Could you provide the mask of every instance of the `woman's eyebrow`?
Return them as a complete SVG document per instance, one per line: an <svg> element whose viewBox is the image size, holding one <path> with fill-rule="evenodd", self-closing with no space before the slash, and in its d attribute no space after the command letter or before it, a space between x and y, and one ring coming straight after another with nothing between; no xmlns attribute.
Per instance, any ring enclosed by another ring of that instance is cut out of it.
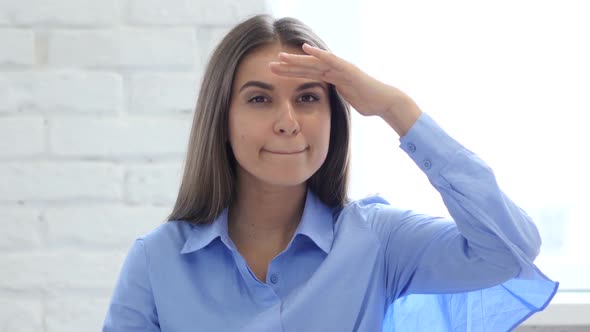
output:
<svg viewBox="0 0 590 332"><path fill-rule="evenodd" d="M317 87L321 88L324 92L325 93L327 94L326 88L325 88L324 84L323 84L319 82L308 82L300 85L296 90L296 91L300 91L312 88Z"/></svg>
<svg viewBox="0 0 590 332"><path fill-rule="evenodd" d="M239 91L240 92L246 88L252 86L257 87L268 90L274 90L274 86L270 84L259 81L249 81L242 85L242 86Z"/></svg>
<svg viewBox="0 0 590 332"><path fill-rule="evenodd" d="M270 84L264 82L258 81L249 81L242 85L242 86L239 91L240 92L246 88L249 87L257 87L268 90L272 91L274 90L274 86ZM322 83L318 82L306 82L308 83L304 83L297 87L296 91L300 91L312 88L317 87L321 88L326 94L327 92L325 87Z"/></svg>

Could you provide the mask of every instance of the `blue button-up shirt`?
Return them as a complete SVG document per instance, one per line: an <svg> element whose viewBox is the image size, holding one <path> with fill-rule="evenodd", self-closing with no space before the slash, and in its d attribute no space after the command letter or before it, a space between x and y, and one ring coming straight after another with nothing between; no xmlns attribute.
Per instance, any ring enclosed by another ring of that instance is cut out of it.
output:
<svg viewBox="0 0 590 332"><path fill-rule="evenodd" d="M258 280L228 235L227 208L210 225L195 225L182 221L167 222L135 242L129 251L116 285L102 331L168 331L172 332L219 331L283 331L287 332L338 331L503 331L510 329L534 312L543 309L556 291L558 284L544 277L532 262L540 249L540 239L536 228L528 216L499 189L491 170L481 159L448 136L427 114L423 114L406 135L400 139L402 148L424 172L436 190L440 193L453 219L434 217L391 206L379 196L354 201L339 209L327 206L308 190L302 220L288 246L269 263L266 280Z"/></svg>

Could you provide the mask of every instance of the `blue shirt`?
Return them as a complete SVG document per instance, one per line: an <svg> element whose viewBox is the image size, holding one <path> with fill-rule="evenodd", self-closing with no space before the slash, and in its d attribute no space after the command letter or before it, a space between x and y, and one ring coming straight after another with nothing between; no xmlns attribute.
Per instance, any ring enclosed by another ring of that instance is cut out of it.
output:
<svg viewBox="0 0 590 332"><path fill-rule="evenodd" d="M287 248L270 262L266 280L258 280L228 235L226 208L210 225L195 225L182 221L167 222L134 242L124 263L104 322L103 331L165 331L172 332L219 331L262 332L266 331L305 332L322 331L507 331L534 312L544 309L557 290L557 283L543 276L533 263L541 245L538 231L527 215L501 191L490 168L481 159L448 136L427 114L423 114L401 140L401 147L425 173L435 189L439 191L453 219L434 217L391 206L383 199L376 196L352 202L339 209L326 206L309 190L301 221Z"/></svg>

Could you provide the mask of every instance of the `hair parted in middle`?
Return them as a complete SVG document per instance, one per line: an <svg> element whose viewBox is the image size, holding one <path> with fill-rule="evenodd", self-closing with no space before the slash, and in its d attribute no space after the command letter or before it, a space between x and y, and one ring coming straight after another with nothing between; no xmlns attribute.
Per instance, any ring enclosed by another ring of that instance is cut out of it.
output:
<svg viewBox="0 0 590 332"><path fill-rule="evenodd" d="M206 224L211 222L227 207L232 203L236 194L236 161L229 143L229 113L234 77L242 59L255 49L272 44L301 48L304 43L329 51L324 42L308 27L299 20L292 18L275 19L268 15L257 15L235 26L223 39L213 52L209 61L202 80L192 125L182 179L175 205L168 221L181 220L196 224ZM321 167L307 181L308 188L325 204L332 207L341 207L349 201L347 193L349 173L350 143L350 106L338 93L333 85L329 83L328 88L331 116L331 128L329 146L327 156Z"/></svg>

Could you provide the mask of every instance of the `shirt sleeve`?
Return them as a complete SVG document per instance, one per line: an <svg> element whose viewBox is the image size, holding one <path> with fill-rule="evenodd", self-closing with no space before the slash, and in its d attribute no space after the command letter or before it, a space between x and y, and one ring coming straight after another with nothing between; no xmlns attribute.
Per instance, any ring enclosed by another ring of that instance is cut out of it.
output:
<svg viewBox="0 0 590 332"><path fill-rule="evenodd" d="M401 147L424 172L435 189L440 193L452 219L436 217L390 207L384 200L368 199L361 208L366 220L377 230L385 252L386 290L392 306L389 311L390 325L406 330L421 330L419 326L445 326L450 330L470 328L477 330L491 326L506 330L547 305L559 285L545 277L533 263L540 250L541 240L536 227L528 215L513 202L499 187L493 172L484 161L456 141L437 125L428 114L423 113L407 134L400 139Z"/></svg>
<svg viewBox="0 0 590 332"><path fill-rule="evenodd" d="M153 332L160 331L159 324L148 272L148 261L143 240L137 239L134 243L129 251L124 263L114 290L102 330L104 332L131 332L148 331Z"/></svg>

